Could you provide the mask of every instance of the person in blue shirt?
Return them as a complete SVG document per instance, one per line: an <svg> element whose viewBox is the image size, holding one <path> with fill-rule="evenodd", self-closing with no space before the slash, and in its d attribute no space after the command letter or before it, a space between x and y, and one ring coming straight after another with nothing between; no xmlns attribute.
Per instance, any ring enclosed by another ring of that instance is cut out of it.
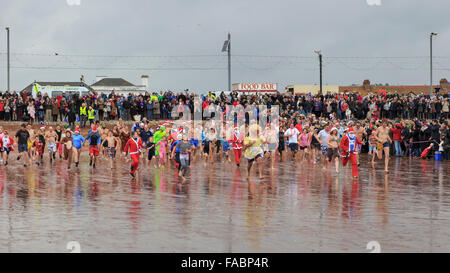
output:
<svg viewBox="0 0 450 273"><path fill-rule="evenodd" d="M85 139L84 138L80 133L80 129L76 127L75 131L74 136L73 134L72 140L74 148L75 156L75 163L76 167L78 167L81 150L85 143Z"/></svg>

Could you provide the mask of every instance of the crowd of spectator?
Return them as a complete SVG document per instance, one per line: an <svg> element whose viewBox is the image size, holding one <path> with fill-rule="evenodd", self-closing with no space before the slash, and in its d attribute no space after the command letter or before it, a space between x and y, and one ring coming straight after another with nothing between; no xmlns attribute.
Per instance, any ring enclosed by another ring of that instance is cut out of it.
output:
<svg viewBox="0 0 450 273"><path fill-rule="evenodd" d="M244 94L236 92L199 94L184 92L175 93L170 91L149 93L121 95L112 93L108 94L94 92L83 96L70 93L62 93L55 97L51 97L46 94L39 94L34 97L26 92L0 92L0 121L16 121L34 123L63 122L74 128L76 122L82 127L95 121L130 120L166 120L177 119L180 115L172 116L186 107L193 115L195 111L205 111L212 105L216 106L216 112L212 115L226 115L231 105L254 106L265 105L270 109L272 105L277 105L280 110L280 116L285 123L312 123L322 121L335 121L360 120L369 132L376 120L385 119L394 121L393 126L394 131L398 127L400 131L393 135L395 141L400 141L403 152L410 151L408 155L417 156L432 140L439 145L443 139L447 146L449 141L448 130L449 106L449 95L429 95L371 94L365 95L348 93L316 95L293 95L289 93L255 94ZM245 120L248 124L248 115Z"/></svg>

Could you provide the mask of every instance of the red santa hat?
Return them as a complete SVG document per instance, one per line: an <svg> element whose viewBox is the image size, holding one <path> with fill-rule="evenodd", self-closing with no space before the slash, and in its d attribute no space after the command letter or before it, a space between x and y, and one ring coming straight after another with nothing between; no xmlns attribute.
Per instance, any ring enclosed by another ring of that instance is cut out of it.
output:
<svg viewBox="0 0 450 273"><path fill-rule="evenodd" d="M97 127L95 125L92 129L92 131L97 131Z"/></svg>
<svg viewBox="0 0 450 273"><path fill-rule="evenodd" d="M354 129L351 127L349 128L348 129L348 133L354 133Z"/></svg>
<svg viewBox="0 0 450 273"><path fill-rule="evenodd" d="M80 132L80 130L77 126L77 128L75 128L75 132Z"/></svg>

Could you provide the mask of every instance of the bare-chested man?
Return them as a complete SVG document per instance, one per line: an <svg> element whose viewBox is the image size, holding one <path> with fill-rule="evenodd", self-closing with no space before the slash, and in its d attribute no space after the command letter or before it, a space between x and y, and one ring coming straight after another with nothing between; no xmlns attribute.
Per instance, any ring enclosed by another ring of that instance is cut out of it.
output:
<svg viewBox="0 0 450 273"><path fill-rule="evenodd" d="M104 140L102 144L102 146L106 148L107 155L110 160L110 168L113 169L113 161L115 157L116 152L118 148L119 142L117 138L113 135L112 131L109 131L106 138Z"/></svg>
<svg viewBox="0 0 450 273"><path fill-rule="evenodd" d="M32 140L33 140L36 133L32 127L31 124L28 124L27 127L27 131L29 132L28 147L28 155L31 160L32 157L31 149L32 145Z"/></svg>
<svg viewBox="0 0 450 273"><path fill-rule="evenodd" d="M56 159L57 146L57 142L58 134L54 131L53 127L49 127L49 129L46 133L45 131L45 138L48 144L47 145L50 159L50 163L52 163L53 160Z"/></svg>
<svg viewBox="0 0 450 273"><path fill-rule="evenodd" d="M389 135L390 129L388 126L388 122L384 120L381 127L377 128L376 135L377 143L378 141L377 147L380 147L377 152L378 152L380 157L382 157L382 151L384 151L385 157L385 172L388 172L389 157L390 149L390 145L392 141Z"/></svg>
<svg viewBox="0 0 450 273"><path fill-rule="evenodd" d="M268 144L267 145L267 151L268 151L271 162L271 168L274 169L274 165L276 152L277 151L279 138L277 128L276 128L274 123L270 123L265 129L263 133L263 136L265 140Z"/></svg>
<svg viewBox="0 0 450 273"><path fill-rule="evenodd" d="M362 127L360 122L357 122L355 127L354 129L356 137L362 142L363 142L363 137L367 135L366 130ZM358 166L360 165L359 156L360 152L361 154L361 150L362 144L358 144L356 148L357 153L356 154L357 164Z"/></svg>

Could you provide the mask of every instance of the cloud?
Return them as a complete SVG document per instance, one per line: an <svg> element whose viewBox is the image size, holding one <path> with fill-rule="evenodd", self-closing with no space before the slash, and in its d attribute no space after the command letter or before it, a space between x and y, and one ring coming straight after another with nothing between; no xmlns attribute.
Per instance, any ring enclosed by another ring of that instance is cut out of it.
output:
<svg viewBox="0 0 450 273"><path fill-rule="evenodd" d="M366 0L367 4L370 6L381 6L382 3L381 0Z"/></svg>
<svg viewBox="0 0 450 273"><path fill-rule="evenodd" d="M13 56L11 62L13 66L39 65L44 66L99 67L99 70L74 69L56 70L12 69L11 85L13 89L21 89L34 80L51 81L77 81L83 73L87 82L92 83L98 75L124 78L139 85L141 75L148 74L150 88L158 90L182 90L187 89L201 91L227 89L227 70L148 70L140 68L182 67L206 67L227 68L226 55L220 51L228 32L232 33L232 82L278 82L281 90L288 84L318 84L318 61L314 50L321 50L324 58L324 84L360 84L366 77L374 83L380 82L394 84L425 84L428 80L428 66L426 60L421 63L416 60L388 59L378 63L376 59L334 59L329 57L427 56L429 51L429 32L439 32L433 43L435 56L447 56L447 46L450 42L450 23L443 19L450 7L450 2L445 0L422 1L418 0L399 0L386 2L374 9L360 0L337 1L333 0L278 1L260 0L197 0L193 1L175 0L160 1L136 0L131 1L111 0L81 1L79 6L69 6L67 0L23 1L12 1L0 0L2 7L0 11L0 52L6 52L4 26L11 26L11 47L13 52L40 53L51 55L47 57ZM107 58L63 57L77 54L81 55L134 56L162 56L153 58ZM6 57L0 54L0 90L6 89ZM218 55L210 58L167 58L175 55ZM290 56L304 56L310 58L240 57L235 55ZM436 70L433 75L436 80L447 76L446 70ZM448 68L446 60L435 61L436 68ZM112 70L119 67L133 67L135 70Z"/></svg>

